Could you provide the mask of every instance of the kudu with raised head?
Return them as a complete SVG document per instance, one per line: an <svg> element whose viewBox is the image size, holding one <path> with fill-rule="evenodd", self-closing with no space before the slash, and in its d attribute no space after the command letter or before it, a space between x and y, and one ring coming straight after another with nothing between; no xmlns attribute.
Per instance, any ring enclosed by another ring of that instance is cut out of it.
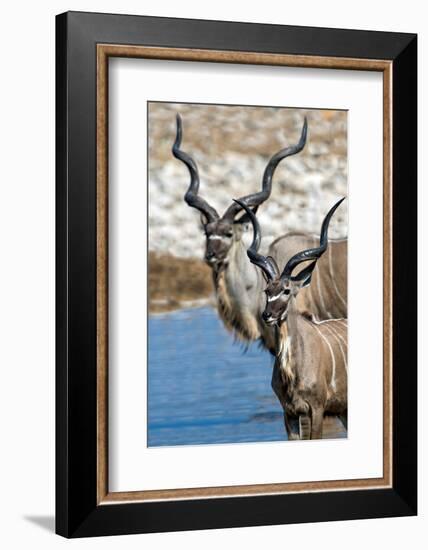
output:
<svg viewBox="0 0 428 550"><path fill-rule="evenodd" d="M289 439L322 439L323 418L327 414L340 416L346 427L347 409L347 319L337 319L318 321L311 316L310 310L303 313L298 306L298 296L311 285L315 267L328 248L328 227L332 216L344 199L340 199L330 210L323 221L318 246L300 251L289 259L281 272L276 261L270 256L266 257L259 253L261 233L259 224L255 215L243 202L237 201L246 211L252 222L254 234L252 243L247 252L250 261L261 270L267 283L264 291L266 299L262 317L266 324L276 328L275 360L272 377L272 387L283 407L285 425ZM293 274L296 268L305 265L297 274Z"/></svg>
<svg viewBox="0 0 428 550"><path fill-rule="evenodd" d="M192 157L180 149L183 135L181 116L177 114L177 128L176 137L172 150L174 156L185 164L190 174L190 184L184 198L188 205L201 211L206 241L205 259L212 269L213 277L217 298L219 313L226 327L230 329L241 339L251 341L263 337L262 330L266 330L260 316L262 309L259 290L262 284L262 279L259 272L248 260L245 246L242 239L245 224L249 222L247 214L237 217L243 208L233 202L222 216L199 195L200 178L196 163ZM273 175L279 163L284 159L301 151L306 143L307 123L305 118L300 138L297 144L283 149L271 157L264 171L261 191L244 196L240 200L255 211L271 194Z"/></svg>

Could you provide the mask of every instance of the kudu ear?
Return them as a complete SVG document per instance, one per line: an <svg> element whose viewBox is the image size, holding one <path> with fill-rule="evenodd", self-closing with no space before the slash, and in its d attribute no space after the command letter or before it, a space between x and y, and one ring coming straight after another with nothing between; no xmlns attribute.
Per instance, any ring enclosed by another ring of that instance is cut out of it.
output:
<svg viewBox="0 0 428 550"><path fill-rule="evenodd" d="M310 285L312 276L312 272L307 278L302 281L301 282L301 288L304 288Z"/></svg>
<svg viewBox="0 0 428 550"><path fill-rule="evenodd" d="M203 229L207 225L208 221L207 217L202 213L200 215L200 223Z"/></svg>
<svg viewBox="0 0 428 550"><path fill-rule="evenodd" d="M314 261L301 271L297 276L292 278L294 280L298 282L301 289L302 288L309 286L311 282L313 271L316 265L316 261Z"/></svg>
<svg viewBox="0 0 428 550"><path fill-rule="evenodd" d="M267 256L266 259L268 263L270 263L274 270L278 275L279 271L279 268L277 263L275 259L271 256ZM261 270L263 277L267 284L268 283L269 283L271 279L267 274L264 270Z"/></svg>
<svg viewBox="0 0 428 550"><path fill-rule="evenodd" d="M263 278L267 284L270 280L268 276L264 270L262 269L258 270L261 271Z"/></svg>
<svg viewBox="0 0 428 550"><path fill-rule="evenodd" d="M271 256L267 256L267 260L274 266L274 268L279 275L280 272L279 267L275 259Z"/></svg>
<svg viewBox="0 0 428 550"><path fill-rule="evenodd" d="M234 220L234 224L245 224L250 223L251 219L248 213L246 212L244 212L244 214L238 218ZM258 205L251 209L254 215L256 215L259 205Z"/></svg>

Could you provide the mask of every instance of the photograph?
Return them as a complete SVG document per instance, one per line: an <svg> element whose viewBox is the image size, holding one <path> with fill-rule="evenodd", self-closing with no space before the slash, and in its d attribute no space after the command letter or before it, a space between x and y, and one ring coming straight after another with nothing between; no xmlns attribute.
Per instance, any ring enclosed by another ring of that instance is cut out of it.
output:
<svg viewBox="0 0 428 550"><path fill-rule="evenodd" d="M148 167L148 280L147 443L148 447L243 443L346 438L348 418L347 346L348 114L346 110L162 102L153 100L147 103Z"/></svg>

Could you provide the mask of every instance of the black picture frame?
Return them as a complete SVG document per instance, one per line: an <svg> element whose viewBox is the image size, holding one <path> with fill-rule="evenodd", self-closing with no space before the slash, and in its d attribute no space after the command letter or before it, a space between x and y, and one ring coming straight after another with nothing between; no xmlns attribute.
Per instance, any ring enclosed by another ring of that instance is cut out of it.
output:
<svg viewBox="0 0 428 550"><path fill-rule="evenodd" d="M417 511L417 294L416 277L417 269L417 35L409 34L164 18L69 12L56 18L56 354L56 533L66 537L75 537L341 520L415 515ZM96 289L96 173L97 169L96 116L96 47L98 43L274 53L311 56L327 56L391 61L393 98L392 125L393 231L392 235L393 267L393 385L393 479L391 488L164 501L97 504L97 458Z"/></svg>

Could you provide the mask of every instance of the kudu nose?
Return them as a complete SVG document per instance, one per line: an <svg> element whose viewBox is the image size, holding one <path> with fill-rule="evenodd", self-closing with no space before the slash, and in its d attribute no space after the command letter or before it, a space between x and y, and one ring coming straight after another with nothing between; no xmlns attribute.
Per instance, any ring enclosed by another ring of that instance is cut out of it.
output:
<svg viewBox="0 0 428 550"><path fill-rule="evenodd" d="M205 256L206 260L210 260L214 258L215 254L212 252L207 252Z"/></svg>
<svg viewBox="0 0 428 550"><path fill-rule="evenodd" d="M262 317L264 321L268 321L271 317L271 314L268 312L264 311L262 314Z"/></svg>

